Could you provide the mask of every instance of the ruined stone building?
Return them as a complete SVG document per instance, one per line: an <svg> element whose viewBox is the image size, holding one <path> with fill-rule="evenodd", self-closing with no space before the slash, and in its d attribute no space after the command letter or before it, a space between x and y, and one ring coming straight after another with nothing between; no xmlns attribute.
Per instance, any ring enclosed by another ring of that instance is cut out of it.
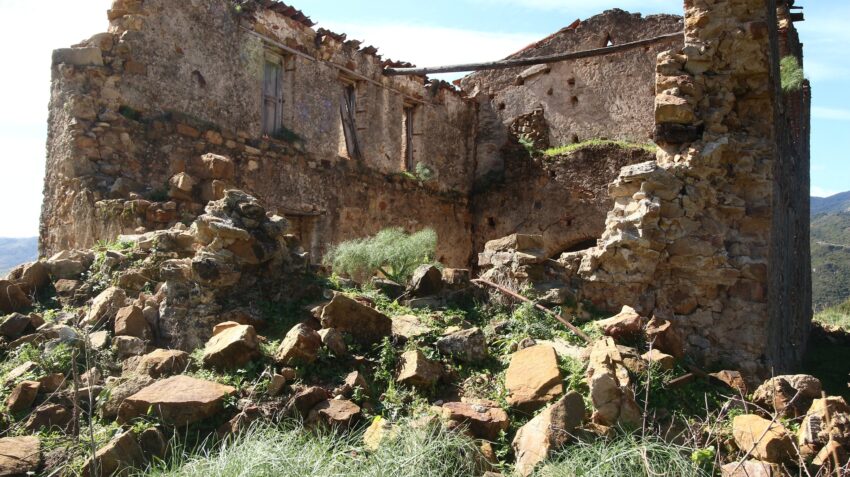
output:
<svg viewBox="0 0 850 477"><path fill-rule="evenodd" d="M573 24L511 56L517 59L599 48L664 36L638 48L580 59L473 73L453 86L418 75L386 75L385 68L407 66L381 57L375 48L315 26L302 12L278 2L116 0L109 14L109 30L70 48L54 51L47 170L40 236L41 255L190 221L227 188L245 189L285 217L316 261L330 245L396 225L412 231L431 226L439 234L438 259L449 266L473 268L485 242L513 233L542 234L545 257L557 265L579 299L607 311L628 304L643 312L677 320L687 332L689 350L702 360L733 361L745 371L763 374L794 367L800 361L811 313L808 247L809 89L782 93L778 61L788 55L803 59L793 22L798 16L790 0L687 0L684 15L641 16L616 9ZM640 147L602 146L553 157L530 155L520 143L540 150L600 138L658 145L657 154Z"/></svg>

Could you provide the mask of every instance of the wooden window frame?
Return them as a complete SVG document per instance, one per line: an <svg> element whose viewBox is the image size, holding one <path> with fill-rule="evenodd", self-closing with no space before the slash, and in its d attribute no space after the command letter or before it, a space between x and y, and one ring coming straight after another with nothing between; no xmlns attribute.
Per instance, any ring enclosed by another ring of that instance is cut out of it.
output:
<svg viewBox="0 0 850 477"><path fill-rule="evenodd" d="M415 121L417 110L416 104L405 103L403 107L402 124L403 132L402 141L402 150L403 162L405 170L410 172L414 172L416 167L415 156L415 144L414 140L415 132Z"/></svg>
<svg viewBox="0 0 850 477"><path fill-rule="evenodd" d="M358 87L357 82L341 77L342 85L340 108L340 117L347 155L349 159L361 161L363 158L357 131L357 123L356 119L357 113Z"/></svg>
<svg viewBox="0 0 850 477"><path fill-rule="evenodd" d="M279 132L283 125L284 87L284 75L285 61L283 56L275 54L271 52L267 52L264 56L263 63L262 97L261 120L261 131L264 136L272 136Z"/></svg>

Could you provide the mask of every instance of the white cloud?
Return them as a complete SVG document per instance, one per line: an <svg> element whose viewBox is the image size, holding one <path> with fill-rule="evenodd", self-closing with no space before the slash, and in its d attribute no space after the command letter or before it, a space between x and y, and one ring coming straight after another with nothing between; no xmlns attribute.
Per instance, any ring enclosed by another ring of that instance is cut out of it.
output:
<svg viewBox="0 0 850 477"><path fill-rule="evenodd" d="M850 109L833 108L814 106L812 109L812 114L813 118L827 120L846 121L850 121Z"/></svg>
<svg viewBox="0 0 850 477"><path fill-rule="evenodd" d="M840 193L840 191L828 189L813 185L811 188L811 196L814 197L825 198Z"/></svg>

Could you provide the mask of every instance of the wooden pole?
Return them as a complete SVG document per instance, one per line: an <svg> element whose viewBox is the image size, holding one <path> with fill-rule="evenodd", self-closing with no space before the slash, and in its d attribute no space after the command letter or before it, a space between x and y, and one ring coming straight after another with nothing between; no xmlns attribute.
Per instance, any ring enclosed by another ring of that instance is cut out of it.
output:
<svg viewBox="0 0 850 477"><path fill-rule="evenodd" d="M588 343L592 341L585 333L571 323L566 319L560 315L527 298L499 285L483 279L473 279L472 282L479 283L489 286L509 296L522 301L533 304L534 307L555 318L566 326L568 329Z"/></svg>
<svg viewBox="0 0 850 477"><path fill-rule="evenodd" d="M414 68L384 68L384 74L389 76L420 75L443 73L470 72L475 71L503 69L541 64L545 64L604 55L625 51L666 40L684 37L683 31L656 37L606 47L547 56L501 60L497 61L446 66Z"/></svg>

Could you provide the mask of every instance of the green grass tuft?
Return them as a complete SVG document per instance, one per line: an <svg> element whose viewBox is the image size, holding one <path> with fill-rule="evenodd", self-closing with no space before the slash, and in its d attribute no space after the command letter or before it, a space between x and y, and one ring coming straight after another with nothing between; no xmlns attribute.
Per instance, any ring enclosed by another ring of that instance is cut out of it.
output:
<svg viewBox="0 0 850 477"><path fill-rule="evenodd" d="M708 462L693 448L678 446L650 436L644 437L634 434L628 434L612 440L599 439L592 442L581 442L568 446L555 456L550 463L542 467L537 475L551 477L708 477L714 474L711 469L713 462Z"/></svg>
<svg viewBox="0 0 850 477"><path fill-rule="evenodd" d="M413 429L402 424L397 438L384 444L372 454L362 448L362 434L358 432L335 436L324 432L312 433L292 424L281 427L257 426L237 438L218 445L208 445L193 453L181 452L180 446L175 446L170 460L155 467L142 474L155 477L233 477L237 476L268 477L336 476L359 477L385 476L402 477L446 477L480 475L480 453L474 441L458 433L436 428Z"/></svg>
<svg viewBox="0 0 850 477"><path fill-rule="evenodd" d="M841 304L824 310L814 315L814 322L836 326L850 331L850 299Z"/></svg>
<svg viewBox="0 0 850 477"><path fill-rule="evenodd" d="M614 146L625 149L640 149L652 153L656 153L657 147L654 143L637 143L620 140L591 139L577 143L548 149L543 154L550 157L568 154L581 149L590 148L600 148L610 146Z"/></svg>
<svg viewBox="0 0 850 477"><path fill-rule="evenodd" d="M780 62L780 68L781 84L783 91L789 92L800 91L805 80L804 72L797 58L793 56L785 56Z"/></svg>

